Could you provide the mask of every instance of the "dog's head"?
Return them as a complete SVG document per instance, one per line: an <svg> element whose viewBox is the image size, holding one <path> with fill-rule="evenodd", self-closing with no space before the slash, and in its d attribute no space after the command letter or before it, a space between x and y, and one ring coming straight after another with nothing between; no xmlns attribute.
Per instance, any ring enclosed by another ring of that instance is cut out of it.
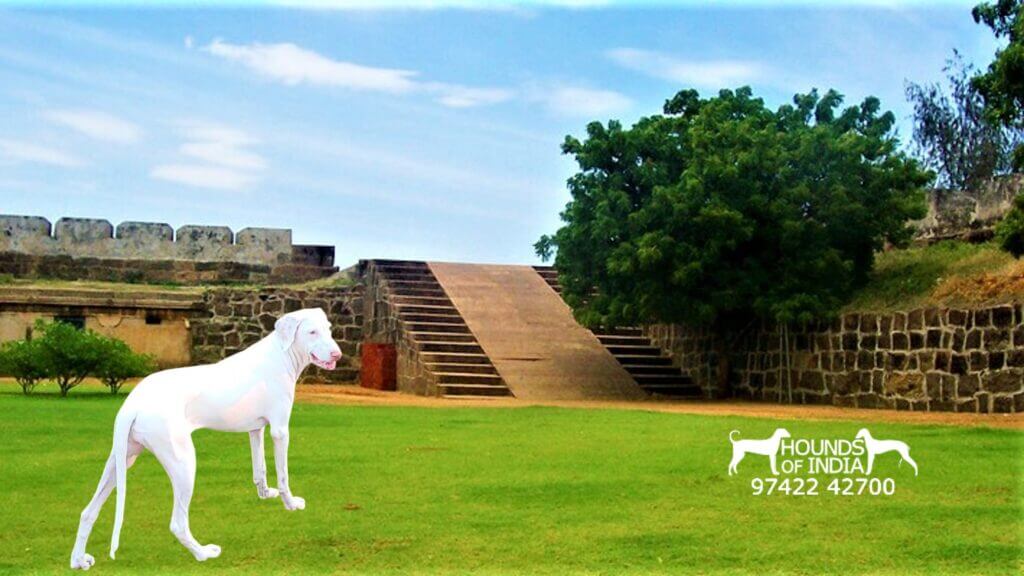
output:
<svg viewBox="0 0 1024 576"><path fill-rule="evenodd" d="M791 434L784 428L779 428L774 432L773 437L782 438L790 438Z"/></svg>
<svg viewBox="0 0 1024 576"><path fill-rule="evenodd" d="M295 348L302 354L307 355L310 362L319 367L328 370L335 369L337 362L342 356L339 346L332 338L330 322L322 309L318 308L313 308L290 312L279 318L275 324L275 333L283 349Z"/></svg>
<svg viewBox="0 0 1024 576"><path fill-rule="evenodd" d="M871 438L870 432L865 428L861 428L857 433L856 436L857 439L867 439Z"/></svg>

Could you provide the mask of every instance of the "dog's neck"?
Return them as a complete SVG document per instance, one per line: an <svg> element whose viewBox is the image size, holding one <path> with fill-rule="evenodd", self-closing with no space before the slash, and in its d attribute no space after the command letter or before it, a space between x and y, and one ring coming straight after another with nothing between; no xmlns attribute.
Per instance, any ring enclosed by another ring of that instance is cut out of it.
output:
<svg viewBox="0 0 1024 576"><path fill-rule="evenodd" d="M309 354L301 351L293 344L286 349L282 350L285 362L285 367L291 382L296 382L304 370L310 363L310 359Z"/></svg>

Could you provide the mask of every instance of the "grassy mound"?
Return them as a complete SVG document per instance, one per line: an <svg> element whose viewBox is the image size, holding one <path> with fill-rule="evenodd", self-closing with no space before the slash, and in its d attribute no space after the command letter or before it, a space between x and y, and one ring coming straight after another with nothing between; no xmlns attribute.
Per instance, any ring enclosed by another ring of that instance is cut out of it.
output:
<svg viewBox="0 0 1024 576"><path fill-rule="evenodd" d="M869 284L860 290L846 307L847 311L882 311L908 310L923 306L980 306L1024 300L1024 261L1017 261L991 243L976 244L954 241L945 241L930 246L891 251L879 254Z"/></svg>

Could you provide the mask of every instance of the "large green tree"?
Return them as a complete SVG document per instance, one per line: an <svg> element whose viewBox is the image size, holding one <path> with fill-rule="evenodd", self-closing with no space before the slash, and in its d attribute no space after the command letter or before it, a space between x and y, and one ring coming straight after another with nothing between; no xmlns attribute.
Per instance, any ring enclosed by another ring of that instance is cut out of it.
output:
<svg viewBox="0 0 1024 576"><path fill-rule="evenodd" d="M924 215L923 188L932 177L898 149L892 113L881 113L878 99L869 97L858 106L841 109L842 96L833 91L794 96L793 104L771 110L746 87L703 100L694 90L681 91L664 105L664 114L643 118L629 129L616 122L588 124L586 139L566 138L562 150L575 158L580 171L567 182L572 198L561 215L564 225L552 236L543 236L535 247L542 258L554 255L565 297L581 321L589 325L627 325L652 322L680 322L728 331L755 317L780 322L804 321L831 314L870 273L874 254L886 241L900 244L910 238L906 220Z"/></svg>
<svg viewBox="0 0 1024 576"><path fill-rule="evenodd" d="M1024 0L998 0L979 4L974 8L972 13L976 22L985 24L992 29L996 37L1007 41L1007 45L996 52L994 60L989 66L986 72L977 76L974 80L974 84L984 97L987 108L994 119L1009 127L1024 128ZM1019 170L1024 169L1024 146L1018 146L1015 155L1015 167Z"/></svg>

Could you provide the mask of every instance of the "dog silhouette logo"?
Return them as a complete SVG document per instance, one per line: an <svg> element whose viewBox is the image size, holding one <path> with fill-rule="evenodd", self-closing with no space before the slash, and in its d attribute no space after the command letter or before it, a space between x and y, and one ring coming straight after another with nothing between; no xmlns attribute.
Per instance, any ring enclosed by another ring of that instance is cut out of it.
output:
<svg viewBox="0 0 1024 576"><path fill-rule="evenodd" d="M778 428L769 438L757 440L753 439L743 439L737 440L734 436L740 434L738 430L730 431L729 438L732 445L732 458L727 472L731 476L737 472L737 465L742 461L746 454L755 454L768 456L771 470L774 475L778 475L777 458L783 439L792 437L785 428Z"/></svg>
<svg viewBox="0 0 1024 576"><path fill-rule="evenodd" d="M910 448L905 442L897 440L881 440L873 438L870 432L865 428L858 431L856 438L863 441L866 454L867 454L867 463L865 474L870 475L872 470L875 458L877 455L895 451L901 456L900 464L905 460L914 470L915 477L918 475L918 467L916 463L909 455Z"/></svg>

